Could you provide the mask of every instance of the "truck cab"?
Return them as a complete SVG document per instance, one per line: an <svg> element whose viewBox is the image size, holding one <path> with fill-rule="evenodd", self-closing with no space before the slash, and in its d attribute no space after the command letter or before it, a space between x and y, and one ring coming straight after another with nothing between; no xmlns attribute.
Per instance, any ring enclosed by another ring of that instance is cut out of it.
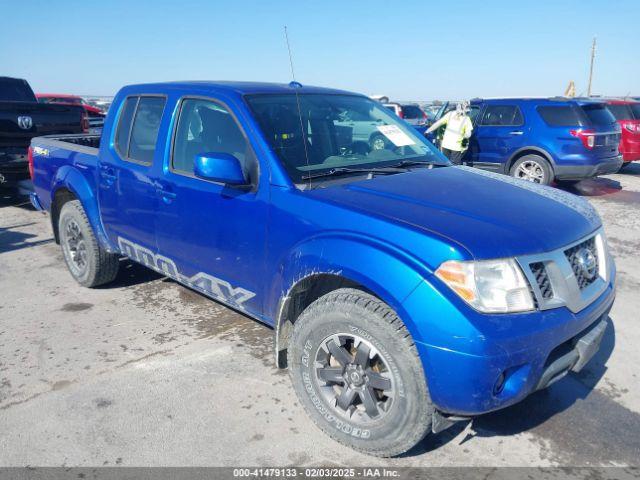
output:
<svg viewBox="0 0 640 480"><path fill-rule="evenodd" d="M235 82L181 82L127 86L116 95L101 137L88 135L38 137L32 141L33 205L49 212L54 233L72 277L89 288L114 281L123 255L207 296L274 328L275 365L289 369L294 389L305 409L322 430L341 443L372 455L393 456L409 450L426 435L480 414L509 406L573 371L580 371L600 347L615 294L615 267L599 217L589 203L568 193L466 167L453 167L434 146L378 102L351 92L307 86ZM381 149L367 141L374 134L384 138ZM345 120L358 118L357 131Z"/></svg>

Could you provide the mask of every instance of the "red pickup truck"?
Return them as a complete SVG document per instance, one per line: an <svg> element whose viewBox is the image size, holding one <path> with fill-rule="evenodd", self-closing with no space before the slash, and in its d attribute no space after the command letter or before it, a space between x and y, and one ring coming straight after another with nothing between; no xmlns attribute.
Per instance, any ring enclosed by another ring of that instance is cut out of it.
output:
<svg viewBox="0 0 640 480"><path fill-rule="evenodd" d="M640 102L634 100L618 99L610 99L606 101L608 108L614 116L621 127L622 133L619 146L619 150L623 157L623 167L631 162L640 160Z"/></svg>

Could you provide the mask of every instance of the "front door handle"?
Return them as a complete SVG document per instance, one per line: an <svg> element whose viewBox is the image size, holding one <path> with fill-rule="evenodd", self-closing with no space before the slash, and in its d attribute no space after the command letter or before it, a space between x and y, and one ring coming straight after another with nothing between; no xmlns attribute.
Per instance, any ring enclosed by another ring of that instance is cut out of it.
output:
<svg viewBox="0 0 640 480"><path fill-rule="evenodd" d="M177 197L176 193L173 192L162 188L158 188L157 191L158 193L165 203L170 203Z"/></svg>
<svg viewBox="0 0 640 480"><path fill-rule="evenodd" d="M523 131L512 131L508 133L511 135L523 135Z"/></svg>

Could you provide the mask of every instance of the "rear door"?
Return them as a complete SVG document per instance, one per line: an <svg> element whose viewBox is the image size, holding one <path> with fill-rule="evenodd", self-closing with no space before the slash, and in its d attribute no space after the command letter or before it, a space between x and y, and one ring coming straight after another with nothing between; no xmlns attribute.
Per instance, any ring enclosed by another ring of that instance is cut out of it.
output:
<svg viewBox="0 0 640 480"><path fill-rule="evenodd" d="M103 224L109 238L113 243L120 244L122 240L132 242L154 252L156 251L155 234L155 215L158 203L156 190L151 168L156 160L156 145L166 100L164 96L150 95L128 96L121 104L112 142L102 142L99 158L99 168L98 195Z"/></svg>
<svg viewBox="0 0 640 480"><path fill-rule="evenodd" d="M515 151L524 146L524 117L520 108L515 104L487 104L481 114L474 130L474 138L472 152L474 166L496 171L502 171L505 163Z"/></svg>

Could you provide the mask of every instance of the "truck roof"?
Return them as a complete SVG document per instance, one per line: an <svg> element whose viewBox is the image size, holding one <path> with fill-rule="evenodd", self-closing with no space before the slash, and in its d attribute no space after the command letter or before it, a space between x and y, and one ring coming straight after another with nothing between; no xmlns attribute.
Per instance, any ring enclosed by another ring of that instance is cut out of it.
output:
<svg viewBox="0 0 640 480"><path fill-rule="evenodd" d="M360 94L343 90L303 85L297 82L291 82L287 84L281 83L255 82L237 81L176 81L168 82L129 85L123 89L139 91L146 90L162 91L174 90L204 90L233 93L241 95L252 94L287 94L297 92L302 94L307 93L312 93L360 95Z"/></svg>

